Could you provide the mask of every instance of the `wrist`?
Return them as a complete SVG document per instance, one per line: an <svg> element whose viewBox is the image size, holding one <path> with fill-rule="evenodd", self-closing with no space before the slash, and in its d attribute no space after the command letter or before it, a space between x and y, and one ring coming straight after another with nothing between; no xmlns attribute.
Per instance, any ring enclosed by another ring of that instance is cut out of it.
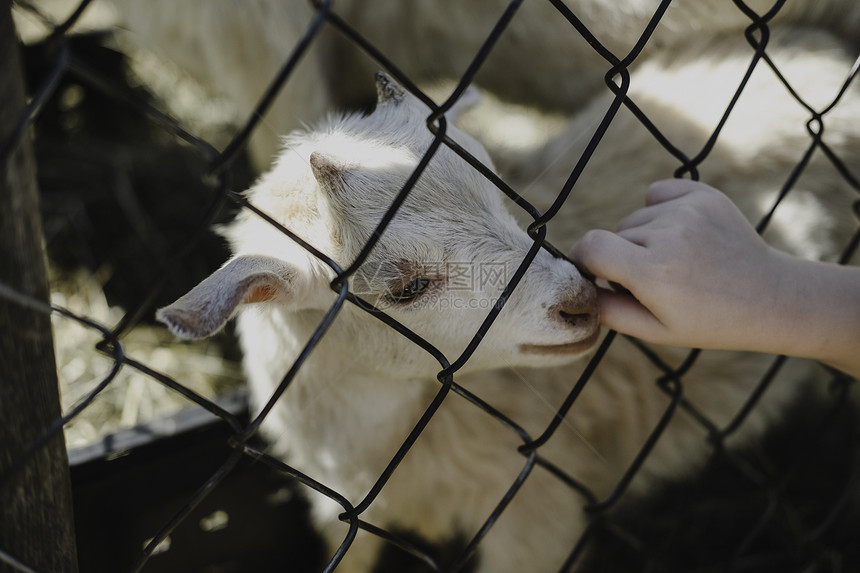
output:
<svg viewBox="0 0 860 573"><path fill-rule="evenodd" d="M773 314L778 318L773 323L769 352L818 360L856 376L860 373L860 269L792 257L783 253L779 253L781 271L778 285L777 298Z"/></svg>

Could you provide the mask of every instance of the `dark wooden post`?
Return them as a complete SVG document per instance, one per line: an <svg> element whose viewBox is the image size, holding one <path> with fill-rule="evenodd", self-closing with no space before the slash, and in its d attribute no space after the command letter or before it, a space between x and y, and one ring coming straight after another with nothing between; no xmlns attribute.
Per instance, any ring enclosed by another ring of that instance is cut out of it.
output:
<svg viewBox="0 0 860 573"><path fill-rule="evenodd" d="M0 551L38 571L77 572L73 525L71 493L66 452L62 434L50 440L13 475L4 479L11 464L61 415L49 315L11 301L0 295ZM47 303L49 294L42 243L42 234L32 146L25 135L8 158L0 158L0 282L18 292ZM5 140L17 122L26 102L19 48L11 16L11 0L0 0L0 143ZM17 572L21 569L0 556L0 573Z"/></svg>

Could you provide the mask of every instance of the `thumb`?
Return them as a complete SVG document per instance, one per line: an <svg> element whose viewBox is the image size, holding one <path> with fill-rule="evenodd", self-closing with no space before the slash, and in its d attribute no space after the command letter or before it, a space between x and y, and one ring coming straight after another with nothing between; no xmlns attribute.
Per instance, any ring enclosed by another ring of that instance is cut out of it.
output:
<svg viewBox="0 0 860 573"><path fill-rule="evenodd" d="M690 194L704 190L714 190L713 188L700 182L687 179L668 179L666 180L658 181L650 185L646 194L646 205L650 206L675 200Z"/></svg>
<svg viewBox="0 0 860 573"><path fill-rule="evenodd" d="M615 292L601 287L598 291L597 301L601 323L608 328L639 338L657 342L665 328L659 319L633 296L627 292Z"/></svg>

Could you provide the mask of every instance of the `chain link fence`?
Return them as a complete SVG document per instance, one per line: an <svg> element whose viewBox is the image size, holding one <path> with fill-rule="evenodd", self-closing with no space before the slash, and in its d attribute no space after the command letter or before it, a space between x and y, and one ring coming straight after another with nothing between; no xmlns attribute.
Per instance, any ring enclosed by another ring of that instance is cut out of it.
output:
<svg viewBox="0 0 860 573"><path fill-rule="evenodd" d="M606 105L571 148L577 153L547 166L566 172L549 205L533 206L521 181L535 177L534 168L517 164L501 176L469 154L446 134L444 116L473 82L519 15L522 1L499 8L497 21L442 104L435 103L396 63L398 58L365 39L331 1L313 4L314 17L253 109L225 142L222 134L201 137L176 120L146 93L110 71L119 63L69 30L93 6L83 0L64 22L54 22L34 3L20 2L18 8L51 27L30 67L30 102L11 134L2 134L2 162L36 124L37 159L43 188L55 162L69 150L55 150L49 163L38 124L60 107L74 108L75 93L64 81L71 78L106 115L118 110L133 126L102 132L102 146L82 150L82 155L107 152L140 134L182 145L145 160L144 169L185 173L172 186L187 190L155 199L171 219L138 217L153 208L128 207L136 200L115 181L110 182L136 229L110 228L114 242L127 233L145 238L147 253L132 252L138 272L125 278L115 297L128 311L103 320L33 300L0 284L0 297L81 327L97 340L79 351L97 350L110 360L106 375L63 413L23 455L28 457L98 405L123 370L139 373L147 386L167 387L205 421L207 460L195 468L175 460L161 470L168 482L182 482L186 492L159 520L124 521L137 539L122 557L131 561L93 566L93 570L168 571L158 560L173 551L184 525L199 521L199 508L228 489L240 500L228 512L207 512L209 532L219 530L219 520L259 504L264 491L327 497L340 506L345 527L341 545L331 552L300 532L301 527L276 520L260 525L277 545L279 531L298 540L267 563L270 553L260 547L225 558L219 566L184 563L184 571L333 571L362 534L383 538L390 571L468 571L480 567L482 542L535 472L547 472L581 498L588 524L553 571L849 571L858 566L856 497L860 476L850 378L817 366L813 371L820 388L786 406L779 415L763 414L769 425L753 443L732 444L738 430L758 411L763 395L790 369L803 370L787 357L775 357L759 369L741 406L729 420L710 419L707 406L688 397L699 364L721 358L693 350L674 363L657 349L610 331L564 392L542 430L534 435L459 382L458 373L504 307L494 307L460 360L445 355L385 314L375 315L439 359L438 391L364 499L351 499L268 452L255 435L265 416L250 420L243 404L215 397L141 359L129 347L136 331L150 321L155 309L192 285L227 256L209 229L244 209L266 216L238 192L253 178L245 148L277 94L292 82L297 65L326 29L357 48L433 110L426 122L434 143L388 212L392 218L423 169L442 145L456 151L509 198L524 218L535 245L559 253L544 237L564 205L584 200L590 161L599 152L612 155L600 142L622 115L633 118L674 164L674 175L695 177L723 159L715 149L755 71L767 70L807 115L805 150L787 172L767 175L784 181L757 224L763 234L794 194L816 159L844 187L860 192L858 153L844 157L843 118L838 110L856 91L857 63L845 68L828 101L807 102L780 59L768 51L784 1L759 14L740 1L729 3L746 22L733 36L746 44L748 68L700 146L677 140L634 94L638 65L648 63L650 42L660 42L661 21L672 2L655 3L652 15L628 53L615 53L581 21L574 3L550 2L555 17L584 39L604 63ZM363 518L406 455L422 446L421 437L443 403L464 398L474 406L474 416L491 416L517 438L523 465L478 531L451 531L452 542L442 549ZM626 469L609 484L584 483L542 454L564 421L577 418L577 404L620 345L628 345L655 373L650 391L666 399L634 455L621 461ZM689 434L707 454L707 463L691 476L668 476L646 493L630 487L671 423L680 416L694 422ZM345 270L335 265L339 298L272 399L290 400L290 382L344 305L363 303L344 286L379 237L363 247L357 261ZM850 264L860 240L860 200L853 196L828 206L852 223L838 250L815 255ZM85 249L52 253L66 267L92 268L102 244L97 239ZM164 461L168 436L199 433L147 425L156 446L147 459ZM0 545L0 562L13 571L37 571ZM228 336L214 346L191 346L193 352L208 352L237 358ZM102 528L107 552L110 525L78 517L78 538L93 538L79 528ZM0 473L0 488L15 488L22 459ZM265 485L246 476L249 467L266 467ZM108 204L105 214L87 224L116 227ZM116 438L115 453L147 446ZM773 169L759 157L749 156L750 171ZM505 289L507 298L528 266L526 261ZM100 173L85 161L78 162L82 178ZM152 494L130 489L122 495L150 499ZM96 506L100 488L89 488L88 499ZM860 35L843 42L857 52ZM810 215L827 221L832 214L815 211ZM78 131L103 129L86 122ZM111 453L100 449L89 460ZM695 116L699 109L675 111ZM178 344L168 351L187 352ZM145 480L129 487L146 488Z"/></svg>

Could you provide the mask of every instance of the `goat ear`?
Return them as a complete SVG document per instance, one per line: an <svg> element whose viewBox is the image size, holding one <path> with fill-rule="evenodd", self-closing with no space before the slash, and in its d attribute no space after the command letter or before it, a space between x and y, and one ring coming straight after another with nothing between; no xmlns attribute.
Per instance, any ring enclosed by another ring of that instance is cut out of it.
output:
<svg viewBox="0 0 860 573"><path fill-rule="evenodd" d="M186 339L197 339L209 336L220 330L233 315L240 304L271 301L287 303L296 298L296 283L301 280L298 268L279 259L258 255L247 255L238 257L230 261L172 304L157 311L156 318L167 325L176 336Z"/></svg>
<svg viewBox="0 0 860 573"><path fill-rule="evenodd" d="M405 91L386 74L379 70L375 75L377 94L377 105L382 105L392 103L398 105L405 99Z"/></svg>

